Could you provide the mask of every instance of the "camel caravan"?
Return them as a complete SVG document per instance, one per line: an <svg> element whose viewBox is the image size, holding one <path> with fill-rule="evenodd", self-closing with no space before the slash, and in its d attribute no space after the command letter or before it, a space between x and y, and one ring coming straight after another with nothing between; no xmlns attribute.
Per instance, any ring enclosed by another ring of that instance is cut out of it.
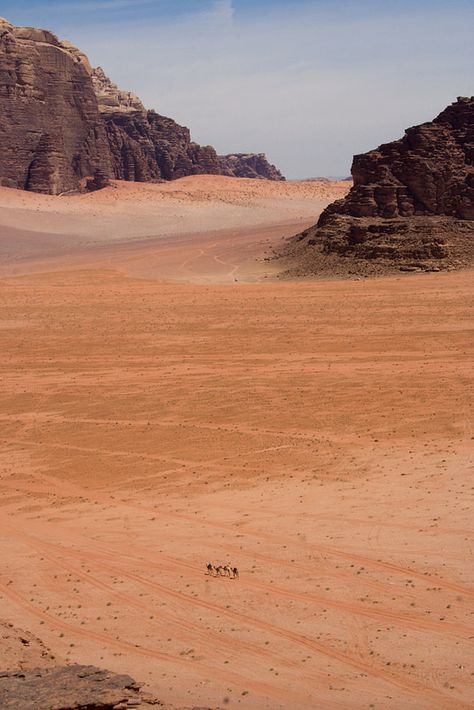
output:
<svg viewBox="0 0 474 710"><path fill-rule="evenodd" d="M239 572L237 567L232 567L229 565L220 565L216 566L209 562L207 565L207 574L214 577L227 577L231 579L239 579Z"/></svg>

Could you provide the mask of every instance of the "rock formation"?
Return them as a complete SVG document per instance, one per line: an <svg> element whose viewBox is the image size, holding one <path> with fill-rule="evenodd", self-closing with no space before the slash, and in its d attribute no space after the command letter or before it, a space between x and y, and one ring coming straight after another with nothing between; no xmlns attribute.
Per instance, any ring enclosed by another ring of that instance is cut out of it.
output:
<svg viewBox="0 0 474 710"><path fill-rule="evenodd" d="M144 182L175 179L194 174L221 174L220 164L216 151L210 146L203 147L191 141L189 129L178 124L171 119L160 115L153 111L101 113L105 125L112 158L113 177L117 179Z"/></svg>
<svg viewBox="0 0 474 710"><path fill-rule="evenodd" d="M2 150L0 156L0 184L46 193L57 194L79 188L82 179L100 169L109 174L111 169L106 132L99 115L97 103L90 77L90 68L84 55L61 42L49 31L15 27L0 18L0 133L2 137Z"/></svg>
<svg viewBox="0 0 474 710"><path fill-rule="evenodd" d="M375 150L354 157L352 168L354 186L346 197L328 206L321 215L317 224L296 237L299 244L293 248L310 270L318 270L323 265L320 255L338 255L346 258L349 264L357 262L359 267L371 262L370 271L385 265L409 270L450 268L470 262L474 254L474 98L460 98L431 122L409 128L402 139L381 146Z"/></svg>
<svg viewBox="0 0 474 710"><path fill-rule="evenodd" d="M120 90L106 75L102 67L92 69L91 77L94 90L98 103L100 112L107 112L130 113L136 111L145 112L145 108L138 96L130 92Z"/></svg>
<svg viewBox="0 0 474 710"><path fill-rule="evenodd" d="M259 179L265 179L275 181L284 181L285 177L281 173L274 165L270 164L264 154L246 154L241 153L237 154L230 154L219 157L223 174L236 177Z"/></svg>
<svg viewBox="0 0 474 710"><path fill-rule="evenodd" d="M63 710L118 710L129 707L138 707L143 708L161 705L156 699L144 695L135 681L129 676L116 674L90 666L73 665L8 672L0 672L0 707L6 710L51 710L55 708Z"/></svg>
<svg viewBox="0 0 474 710"><path fill-rule="evenodd" d="M85 55L68 42L60 40L49 31L17 27L0 18L0 131L3 143L0 158L0 184L50 194L58 194L83 188L98 189L106 185L109 178L139 181L171 180L189 175L205 173L274 179L281 179L280 173L261 156L218 156L214 148L192 142L189 130L171 119L146 109L135 94L121 90L109 80L101 68L92 69Z"/></svg>
<svg viewBox="0 0 474 710"><path fill-rule="evenodd" d="M122 91L108 79L101 67L92 71L92 79L101 115L106 127L112 156L113 173L115 178L142 182L161 180L171 180L194 174L221 174L234 177L275 180L285 180L277 168L269 163L264 154L231 154L219 157L212 146L202 146L192 141L189 129L152 110L147 111L137 96L129 92Z"/></svg>
<svg viewBox="0 0 474 710"><path fill-rule="evenodd" d="M7 710L120 710L133 707L142 708L158 707L164 710L214 710L209 707L195 706L179 709L172 705L159 701L156 697L146 692L129 675L117 674L89 665L64 665L64 661L52 654L42 641L31 633L15 627L8 621L0 620L0 656L2 663L0 670L0 709Z"/></svg>

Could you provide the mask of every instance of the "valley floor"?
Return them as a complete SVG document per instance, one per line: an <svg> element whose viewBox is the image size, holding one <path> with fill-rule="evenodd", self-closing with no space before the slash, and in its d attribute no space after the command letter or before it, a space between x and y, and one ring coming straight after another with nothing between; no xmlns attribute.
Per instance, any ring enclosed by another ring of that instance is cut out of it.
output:
<svg viewBox="0 0 474 710"><path fill-rule="evenodd" d="M60 661L90 663L137 677L168 705L238 707L254 710L355 708L468 709L473 704L474 571L472 565L472 413L468 394L472 381L472 273L425 274L357 281L262 283L268 262L246 270L248 283L235 283L233 268L212 273L204 257L187 279L159 281L162 262L153 243L121 247L107 263L91 246L79 257L61 255L23 260L19 276L5 270L0 285L0 492L0 617L40 638ZM237 565L240 579L214 578L206 574L206 563ZM184 255L176 248L167 265L185 262L190 249L203 249L204 236L189 240ZM230 240L224 262L252 263ZM283 230L261 223L262 239L280 240Z"/></svg>

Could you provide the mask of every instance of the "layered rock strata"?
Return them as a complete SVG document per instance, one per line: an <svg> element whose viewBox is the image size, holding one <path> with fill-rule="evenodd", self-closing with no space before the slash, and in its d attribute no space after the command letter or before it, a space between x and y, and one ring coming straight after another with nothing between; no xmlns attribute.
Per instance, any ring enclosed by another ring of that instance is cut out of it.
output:
<svg viewBox="0 0 474 710"><path fill-rule="evenodd" d="M92 79L101 115L106 127L112 158L114 178L143 182L162 180L171 180L194 174L222 174L228 176L258 179L279 180L285 179L275 166L270 164L264 154L233 154L218 156L213 146L202 146L192 141L189 129L152 110L146 110L138 97L130 92L121 91L105 74L101 67L93 70Z"/></svg>
<svg viewBox="0 0 474 710"><path fill-rule="evenodd" d="M131 93L120 90L105 74L101 67L92 70L92 81L98 102L99 110L106 129L112 162L113 177L117 179L144 182L175 179L189 175L205 173L218 175L222 172L216 151L210 146L203 147L192 141L189 129L178 124L173 120L145 108L138 97Z"/></svg>
<svg viewBox="0 0 474 710"><path fill-rule="evenodd" d="M30 28L15 27L0 18L0 133L2 140L2 149L0 153L0 181L3 185L52 194L58 194L79 188L83 178L100 170L111 173L110 153L105 128L100 118L97 101L90 77L91 69L84 55L61 42L51 32Z"/></svg>
<svg viewBox="0 0 474 710"><path fill-rule="evenodd" d="M81 189L96 189L104 186L110 178L144 182L175 179L189 175L205 173L253 177L280 179L278 171L267 164L263 156L246 156L243 162L219 157L212 146L201 146L192 141L189 130L171 119L146 109L135 94L121 90L109 80L102 69L92 69L85 55L68 42L61 41L49 31L15 26L0 18L0 135L3 141L0 156L0 184L50 194L58 194Z"/></svg>
<svg viewBox="0 0 474 710"><path fill-rule="evenodd" d="M474 254L474 98L460 98L431 122L409 128L402 139L381 146L375 150L354 157L352 168L354 186L346 197L328 206L321 215L317 224L296 237L299 255L317 268L322 266L318 254L338 255L349 259L396 266L409 270L454 267L470 262Z"/></svg>

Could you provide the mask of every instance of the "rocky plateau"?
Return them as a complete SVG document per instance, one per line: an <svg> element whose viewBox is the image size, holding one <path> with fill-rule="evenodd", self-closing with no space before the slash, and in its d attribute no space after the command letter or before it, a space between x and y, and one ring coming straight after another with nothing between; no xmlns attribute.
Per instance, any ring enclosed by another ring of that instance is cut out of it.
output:
<svg viewBox="0 0 474 710"><path fill-rule="evenodd" d="M106 186L110 179L149 182L174 179L197 174L214 174L275 180L284 179L279 171L269 163L264 155L242 154L219 156L213 147L200 145L192 141L189 129L152 110L147 110L135 94L120 89L110 81L101 68L93 69L85 55L68 42L60 40L50 31L26 27L16 27L0 17L0 134L2 138L2 150L0 154L0 185L49 194L62 194L83 189L96 189Z"/></svg>

